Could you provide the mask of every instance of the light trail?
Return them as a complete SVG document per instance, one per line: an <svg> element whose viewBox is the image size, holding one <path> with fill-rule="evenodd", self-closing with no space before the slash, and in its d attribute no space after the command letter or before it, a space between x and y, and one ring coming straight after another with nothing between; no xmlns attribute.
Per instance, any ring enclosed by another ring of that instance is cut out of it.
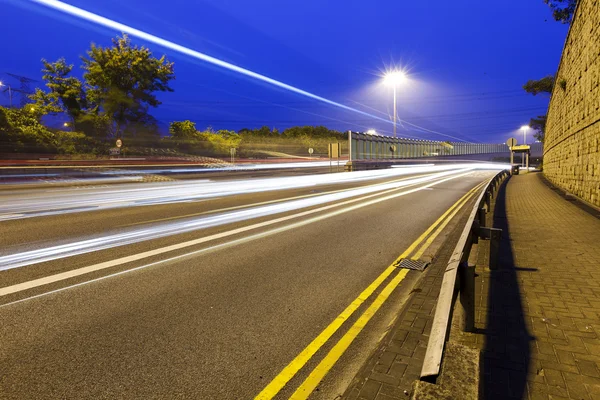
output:
<svg viewBox="0 0 600 400"><path fill-rule="evenodd" d="M302 199L286 201L280 203L195 218L187 219L183 221L168 222L129 229L125 232L72 242L65 244L0 256L0 271L8 270L54 260L122 246L193 231L250 220L261 217L275 215L330 203L335 203L325 208L332 208L355 202L363 202L367 199L391 193L403 188L459 176L473 170L473 168L451 170L399 181L364 187ZM343 202L351 198L355 199Z"/></svg>
<svg viewBox="0 0 600 400"><path fill-rule="evenodd" d="M126 187L88 188L73 190L58 190L53 192L35 193L25 199L21 194L0 196L0 221L7 220L42 216L66 214L94 210L195 201L227 196L303 188L316 186L365 182L371 180L397 177L402 175L439 172L457 169L472 168L495 169L505 169L504 165L492 164L449 164L447 165L429 165L379 170L360 171L351 173L340 173L273 178L222 181L215 182L208 180L192 180L183 182L166 182L159 184L131 184Z"/></svg>
<svg viewBox="0 0 600 400"><path fill-rule="evenodd" d="M57 0L28 0L31 2L36 3L75 17L121 32L126 33L144 40L217 66L252 78L269 84L336 107L391 124L395 124L392 121L317 95L296 87L258 73L194 50L124 24ZM428 130L429 132L453 138L463 142L466 140ZM426 130L413 124L410 125Z"/></svg>

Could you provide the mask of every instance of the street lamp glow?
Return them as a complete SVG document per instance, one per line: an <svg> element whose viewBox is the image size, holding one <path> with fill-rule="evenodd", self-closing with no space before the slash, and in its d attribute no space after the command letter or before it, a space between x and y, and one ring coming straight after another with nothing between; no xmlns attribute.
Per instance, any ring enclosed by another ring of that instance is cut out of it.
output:
<svg viewBox="0 0 600 400"><path fill-rule="evenodd" d="M368 129L366 133L370 135L375 135L378 133L373 129Z"/></svg>
<svg viewBox="0 0 600 400"><path fill-rule="evenodd" d="M394 86L394 87L402 83L406 78L406 76L404 72L400 70L394 70L387 72L384 76L384 83L389 86Z"/></svg>
<svg viewBox="0 0 600 400"><path fill-rule="evenodd" d="M523 125L521 128L522 130L527 131L530 127L527 125Z"/></svg>

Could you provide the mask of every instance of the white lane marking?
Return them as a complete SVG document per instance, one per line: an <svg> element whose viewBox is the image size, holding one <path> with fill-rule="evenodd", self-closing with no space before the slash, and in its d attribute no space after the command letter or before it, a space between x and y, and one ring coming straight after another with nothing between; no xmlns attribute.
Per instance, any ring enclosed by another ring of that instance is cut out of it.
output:
<svg viewBox="0 0 600 400"><path fill-rule="evenodd" d="M241 228L161 248L85 267L6 287L0 289L0 297L79 276L93 272L117 266L142 259L229 236L292 219L311 214L331 208L336 205L331 205L318 209L312 210ZM241 243L299 227L328 218L391 199L406 195L454 179L470 174L471 170L464 173L428 183L424 186L364 202L339 210L282 227L219 245L173 257L143 266L133 268L122 272L127 272L201 253L217 248ZM382 195L378 194L367 196L343 203L355 202L366 198Z"/></svg>

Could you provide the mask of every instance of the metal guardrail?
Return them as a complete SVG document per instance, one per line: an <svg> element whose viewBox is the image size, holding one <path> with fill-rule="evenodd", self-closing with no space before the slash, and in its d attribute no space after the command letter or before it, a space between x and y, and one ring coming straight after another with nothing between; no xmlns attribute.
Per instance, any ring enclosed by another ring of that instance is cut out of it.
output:
<svg viewBox="0 0 600 400"><path fill-rule="evenodd" d="M472 247L480 238L489 240L490 246L489 269L497 269L499 247L502 231L496 228L486 227L485 220L486 213L490 212L491 200L502 181L510 174L506 169L492 178L480 194L446 268L441 286L429 340L421 373L421 380L431 380L436 378L440 372L444 349L450 329L454 303L458 300L460 308L459 318L461 327L463 331L469 332L474 330L475 312L475 273L474 266L468 266L468 260Z"/></svg>

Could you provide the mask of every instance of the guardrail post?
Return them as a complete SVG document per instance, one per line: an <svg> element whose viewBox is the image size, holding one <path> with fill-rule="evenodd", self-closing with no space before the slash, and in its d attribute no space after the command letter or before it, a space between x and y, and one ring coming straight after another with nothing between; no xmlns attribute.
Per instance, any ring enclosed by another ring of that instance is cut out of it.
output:
<svg viewBox="0 0 600 400"><path fill-rule="evenodd" d="M486 212L485 208L482 207L478 209L478 215L477 217L479 222L479 226L481 227L485 227L486 225Z"/></svg>
<svg viewBox="0 0 600 400"><path fill-rule="evenodd" d="M490 228L490 246L489 267L492 271L498 268L498 262L500 247L500 243L502 235L502 230L500 229Z"/></svg>
<svg viewBox="0 0 600 400"><path fill-rule="evenodd" d="M464 260L459 266L459 275L460 285L459 300L461 308L460 317L460 323L461 327L464 332L471 332L474 330L475 320L475 267L470 265Z"/></svg>
<svg viewBox="0 0 600 400"><path fill-rule="evenodd" d="M486 191L484 196L484 200L488 211L490 211L491 207L491 196L489 191Z"/></svg>

